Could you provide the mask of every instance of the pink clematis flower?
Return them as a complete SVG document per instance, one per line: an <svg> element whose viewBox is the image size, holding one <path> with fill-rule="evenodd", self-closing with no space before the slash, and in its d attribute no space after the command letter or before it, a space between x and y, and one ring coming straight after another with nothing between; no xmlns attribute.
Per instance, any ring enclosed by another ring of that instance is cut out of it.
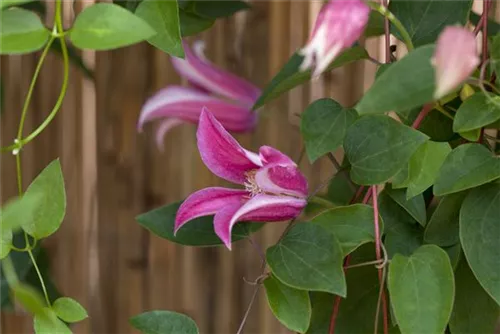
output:
<svg viewBox="0 0 500 334"><path fill-rule="evenodd" d="M435 99L441 98L455 89L471 74L480 63L474 34L465 28L460 26L447 26L441 33L438 39L434 56L432 62L435 68L436 76L436 89L434 95Z"/></svg>
<svg viewBox="0 0 500 334"><path fill-rule="evenodd" d="M313 77L319 76L338 55L344 50L352 46L353 43L360 38L369 19L370 8L361 0L330 0L321 10L317 18L307 44L299 53L305 57L300 68L303 71L314 66Z"/></svg>
<svg viewBox="0 0 500 334"><path fill-rule="evenodd" d="M308 187L307 181L296 165L288 156L269 146L262 146L257 154L242 148L209 111L205 108L201 113L197 135L198 146L203 162L214 174L231 182L245 186L245 190L217 187L205 188L190 195L182 204L178 210L175 221L175 233L185 224L195 218L214 214L214 228L215 232L228 248L231 249L231 229L237 222L246 220L271 222L288 220L298 216L306 205L306 200Z"/></svg>
<svg viewBox="0 0 500 334"><path fill-rule="evenodd" d="M190 83L192 87L170 86L159 91L143 105L138 122L138 128L141 132L144 123L155 120L162 120L156 131L156 141L161 150L164 136L171 128L186 122L197 123L202 109L206 107L215 111L216 116L226 129L235 132L246 132L254 129L257 121L255 112L251 110L254 103L259 96L261 91L251 83L235 75L216 67L203 56L203 42L199 41L194 43L193 50L184 42L185 59L172 57L171 61L176 71Z"/></svg>

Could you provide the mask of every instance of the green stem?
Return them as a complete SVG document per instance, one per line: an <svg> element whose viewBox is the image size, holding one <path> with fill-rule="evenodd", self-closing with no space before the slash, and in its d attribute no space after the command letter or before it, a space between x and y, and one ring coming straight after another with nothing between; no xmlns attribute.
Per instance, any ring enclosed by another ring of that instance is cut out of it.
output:
<svg viewBox="0 0 500 334"><path fill-rule="evenodd" d="M44 280L42 276L38 266L31 250L32 249L28 249L28 253L35 269L41 284L41 285L44 295L47 305L50 306L51 304L48 295L47 290L45 285Z"/></svg>
<svg viewBox="0 0 500 334"><path fill-rule="evenodd" d="M368 1L367 3L371 9L376 11L385 17L397 28L400 33L404 43L407 47L408 51L412 51L414 48L411 38L408 32L404 26L399 19L390 12L387 8L380 4L376 2Z"/></svg>
<svg viewBox="0 0 500 334"><path fill-rule="evenodd" d="M26 98L24 102L23 108L21 113L21 117L18 130L17 139L21 141L25 121L27 113L28 108L32 97L35 85L45 59L55 38L54 36L51 36L44 49L41 55L37 65L32 79L30 84Z"/></svg>
<svg viewBox="0 0 500 334"><path fill-rule="evenodd" d="M69 74L69 60L67 48L64 38L61 38L61 46L63 58L64 68L64 74L63 81L60 94L52 110L49 115L40 126L36 129L29 135L25 138L21 140L21 144L25 145L30 142L38 136L51 122L57 114L62 104L65 95L67 90Z"/></svg>
<svg viewBox="0 0 500 334"><path fill-rule="evenodd" d="M334 204L327 200L323 198L316 196L314 196L310 198L309 201L323 206L325 207L332 208L334 207Z"/></svg>

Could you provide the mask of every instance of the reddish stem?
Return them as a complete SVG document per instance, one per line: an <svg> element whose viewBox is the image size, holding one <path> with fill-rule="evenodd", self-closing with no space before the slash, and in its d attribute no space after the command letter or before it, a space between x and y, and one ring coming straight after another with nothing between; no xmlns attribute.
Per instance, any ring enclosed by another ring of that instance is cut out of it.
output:
<svg viewBox="0 0 500 334"><path fill-rule="evenodd" d="M412 125L412 128L417 129L418 129L424 119L427 115L432 109L432 104L427 104L426 103L419 114L415 120Z"/></svg>
<svg viewBox="0 0 500 334"><path fill-rule="evenodd" d="M384 27L385 47L385 62L390 64L391 60L390 39L390 26L388 17L384 17ZM388 3L387 0L382 0L382 5L386 8L388 7Z"/></svg>
<svg viewBox="0 0 500 334"><path fill-rule="evenodd" d="M377 186L372 186L371 191L373 200L374 216L375 243L376 249L376 257L378 261L382 260L381 244L381 240L379 222L378 197L377 190ZM378 271L379 281L381 282L382 296L383 321L384 325L384 333L387 334L388 332L388 314L387 303L385 293L385 289L382 284L383 278L383 268L379 268ZM375 328L376 333L377 332L377 328Z"/></svg>
<svg viewBox="0 0 500 334"><path fill-rule="evenodd" d="M365 188L364 186L360 186L353 197L352 198L349 203L349 204L353 204L354 203L358 200L362 193Z"/></svg>
<svg viewBox="0 0 500 334"><path fill-rule="evenodd" d="M483 12L478 22L473 31L473 32L476 36L482 28L486 21L486 25L488 21L488 20L486 16L485 17L484 6L483 8ZM489 0L484 0L483 7L487 2L488 4L488 10L493 2L487 1ZM487 9L486 13L488 11Z"/></svg>
<svg viewBox="0 0 500 334"><path fill-rule="evenodd" d="M336 296L333 306L329 329L329 334L334 334L335 325L337 316L339 311L340 304L342 299L340 296ZM344 273L348 272L347 271L347 267L346 269L345 267L349 265L350 261L350 255L349 255L345 258L344 262Z"/></svg>

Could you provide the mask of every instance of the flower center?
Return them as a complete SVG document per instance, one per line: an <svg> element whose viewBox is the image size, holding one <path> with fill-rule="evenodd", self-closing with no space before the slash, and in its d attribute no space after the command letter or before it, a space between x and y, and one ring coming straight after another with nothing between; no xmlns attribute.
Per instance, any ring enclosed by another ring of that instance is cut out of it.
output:
<svg viewBox="0 0 500 334"><path fill-rule="evenodd" d="M249 192L251 197L253 197L263 192L261 188L257 185L255 178L256 171L254 170L252 171L246 172L245 174L247 178L245 184L244 182L245 190Z"/></svg>

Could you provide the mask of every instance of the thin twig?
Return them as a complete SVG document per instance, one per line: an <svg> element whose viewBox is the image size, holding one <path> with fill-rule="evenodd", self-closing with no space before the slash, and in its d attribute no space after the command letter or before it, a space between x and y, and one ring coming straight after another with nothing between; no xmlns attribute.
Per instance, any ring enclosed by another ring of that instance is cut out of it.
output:
<svg viewBox="0 0 500 334"><path fill-rule="evenodd" d="M336 169L337 173L343 173L346 178L348 181L350 188L355 191L357 186L356 185L351 179L349 176L349 174L347 168L342 168L342 167L336 159L334 155L330 152L327 155L328 158L332 163Z"/></svg>
<svg viewBox="0 0 500 334"><path fill-rule="evenodd" d="M386 300L384 289L385 282L386 276L386 268L385 265L382 269L381 267L382 273L382 279L380 280L379 291L375 315L374 326L374 334L378 334L378 324L380 313L380 309L382 302L384 305L384 312L387 309ZM385 314L384 316L384 333L388 333L388 329L386 331L386 326L388 327L388 320Z"/></svg>
<svg viewBox="0 0 500 334"><path fill-rule="evenodd" d="M333 334L335 329L336 318L337 318L339 311L340 304L342 299L338 294L335 298L330 319L329 332L327 333L332 334ZM345 258L344 263L344 274L347 270L348 265L349 266L350 259L350 255L349 255Z"/></svg>
<svg viewBox="0 0 500 334"><path fill-rule="evenodd" d="M418 129L422 122L430 111L432 110L433 105L431 104L426 104L422 109L415 120L412 125L412 128L417 129Z"/></svg>

